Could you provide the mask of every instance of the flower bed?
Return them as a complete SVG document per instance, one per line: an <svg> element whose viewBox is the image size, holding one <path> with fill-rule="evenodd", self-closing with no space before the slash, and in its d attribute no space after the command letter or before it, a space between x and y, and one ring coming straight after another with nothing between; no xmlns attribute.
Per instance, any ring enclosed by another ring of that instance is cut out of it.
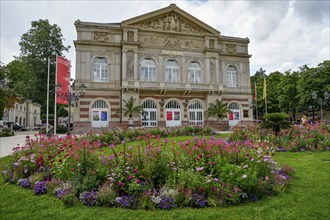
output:
<svg viewBox="0 0 330 220"><path fill-rule="evenodd" d="M235 127L230 135L229 139L233 141L239 141L250 140L253 142L266 142L269 146L278 151L289 151L296 152L294 151L317 150L330 150L330 134L328 129L325 125L319 124L300 126L301 125L296 125L290 128L283 130L277 135L273 134L270 130L261 130L258 124L251 124L245 128L241 127Z"/></svg>
<svg viewBox="0 0 330 220"><path fill-rule="evenodd" d="M79 200L87 206L98 206L119 207L133 209L171 209L181 207L193 207L200 208L210 206L220 206L235 205L251 201L254 202L260 199L283 191L292 178L294 171L288 165L280 168L272 158L274 151L269 145L263 142L254 144L250 141L239 142L210 138L193 139L178 143L150 135L137 138L139 145L132 147L124 140L119 144L108 142L106 148L102 147L106 143L100 139L92 142L90 136L80 139L76 137L57 139L47 139L42 135L37 142L28 138L26 147L15 148L13 160L2 173L6 181L17 184L25 188L33 188L36 195L47 193L57 196L67 205L73 205Z"/></svg>

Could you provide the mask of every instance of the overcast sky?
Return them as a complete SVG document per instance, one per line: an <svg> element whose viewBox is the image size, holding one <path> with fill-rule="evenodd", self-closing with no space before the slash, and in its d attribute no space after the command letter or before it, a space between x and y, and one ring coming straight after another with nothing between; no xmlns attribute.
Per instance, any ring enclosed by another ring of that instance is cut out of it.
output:
<svg viewBox="0 0 330 220"><path fill-rule="evenodd" d="M42 19L48 19L51 24L57 24L61 29L65 40L64 45L70 45L71 49L64 55L72 61L72 76L75 70L75 50L73 42L76 38L76 33L74 22L78 19L82 21L112 23L121 21L168 6L172 3L221 32L224 36L245 37L250 38L249 52L252 56L250 60L250 74L252 75L262 67L268 74L275 71L298 70L298 67L306 64L310 67L314 67L325 60L330 60L330 44L329 29L330 9L329 0L325 0L267 1L258 0L252 1L224 1L220 0L214 1L203 0L197 1L188 0L174 1L127 1L121 0L85 1L73 0L23 1L1 0L1 9L0 13L1 19L1 37L0 60L6 64L13 60L13 56L18 56L20 52L19 44L21 36L31 28L31 21Z"/></svg>

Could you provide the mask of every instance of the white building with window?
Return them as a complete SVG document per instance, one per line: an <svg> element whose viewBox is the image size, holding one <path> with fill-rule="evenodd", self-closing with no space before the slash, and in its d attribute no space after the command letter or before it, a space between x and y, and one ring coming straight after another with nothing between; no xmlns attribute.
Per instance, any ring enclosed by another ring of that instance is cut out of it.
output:
<svg viewBox="0 0 330 220"><path fill-rule="evenodd" d="M244 38L224 36L218 31L184 11L172 3L170 6L117 23L101 23L76 21L77 38L75 42L76 54L76 73L75 82L78 88L83 82L87 87L86 95L80 99L79 104L74 111L74 127L115 127L128 125L128 118L116 113L124 105L124 101L134 97L136 104L142 105L144 109L139 116L135 116L134 121L135 125L148 127L157 126L203 125L211 122L212 126L217 126L221 125L223 129L239 124L247 123L252 121L250 77L248 48L249 38ZM231 111L228 117L219 122L212 118L206 121L204 114L210 103L214 103L217 98L226 103Z"/></svg>

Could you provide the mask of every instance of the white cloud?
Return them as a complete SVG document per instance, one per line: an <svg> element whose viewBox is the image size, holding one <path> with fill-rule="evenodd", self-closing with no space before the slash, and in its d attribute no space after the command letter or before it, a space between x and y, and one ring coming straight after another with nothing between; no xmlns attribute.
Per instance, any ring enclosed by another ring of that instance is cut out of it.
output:
<svg viewBox="0 0 330 220"><path fill-rule="evenodd" d="M330 58L329 51L329 25L329 1L219 1L173 1L178 7L218 30L224 35L229 36L241 37L250 39L249 52L252 56L250 61L251 76L261 67L269 73L275 71L284 71L288 69L297 70L299 66L305 65L314 66ZM48 19L51 24L56 24L61 28L63 36L67 40L63 43L72 47L66 56L72 61L72 72L75 72L75 51L73 42L76 38L76 31L73 22L79 19L83 21L114 23L169 6L172 2L164 1L78 1L65 1L61 0L49 1L0 1L1 43L0 60L5 63L10 62L14 57L19 55L19 43L21 35L30 29L32 21L40 19Z"/></svg>

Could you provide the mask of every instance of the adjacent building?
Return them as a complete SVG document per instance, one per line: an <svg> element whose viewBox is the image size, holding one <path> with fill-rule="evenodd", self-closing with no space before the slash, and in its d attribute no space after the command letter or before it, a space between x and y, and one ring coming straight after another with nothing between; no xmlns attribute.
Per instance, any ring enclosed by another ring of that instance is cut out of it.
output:
<svg viewBox="0 0 330 220"><path fill-rule="evenodd" d="M79 100L79 104L74 110L74 127L116 127L128 124L128 118L116 113L123 106L125 100L134 99L136 104L143 105L144 111L134 118L134 124L140 126L162 126L201 125L209 123L215 126L220 124L227 127L250 122L254 119L252 115L249 60L251 56L248 52L249 39L236 37L224 36L218 31L173 4L167 7L117 23L101 23L76 21L77 38L74 42L76 50L76 67L75 84L78 88L82 83L87 86L86 94ZM226 103L231 111L220 123L213 119L206 120L204 114L210 103L214 103L216 99L221 100Z"/></svg>

